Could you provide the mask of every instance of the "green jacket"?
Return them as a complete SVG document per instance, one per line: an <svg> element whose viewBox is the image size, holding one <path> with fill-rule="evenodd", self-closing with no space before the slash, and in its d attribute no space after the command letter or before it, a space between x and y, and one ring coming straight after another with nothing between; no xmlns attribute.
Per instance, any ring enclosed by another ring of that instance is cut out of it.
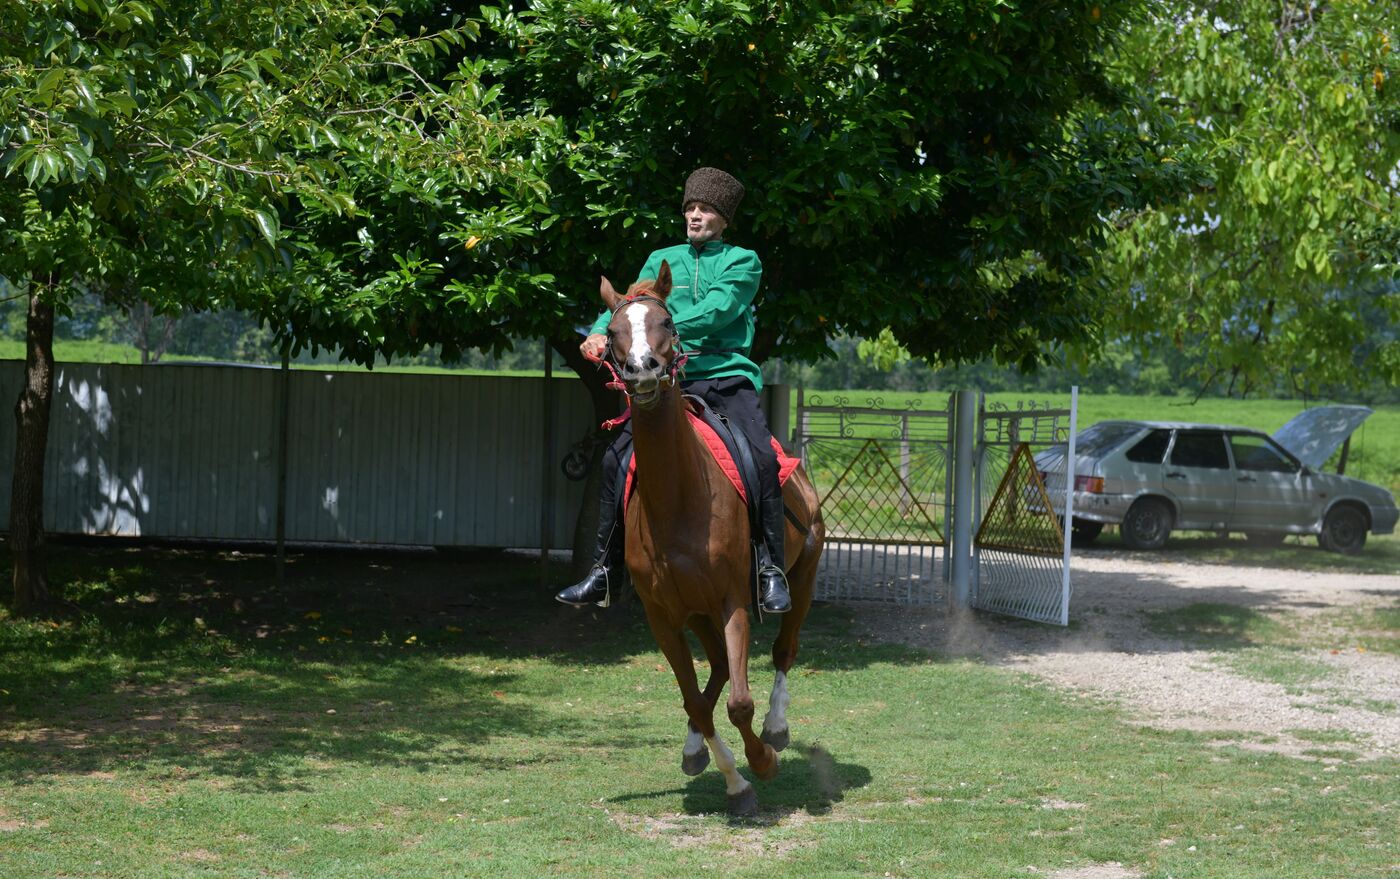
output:
<svg viewBox="0 0 1400 879"><path fill-rule="evenodd" d="M762 387L761 370L748 356L754 339L754 322L751 306L759 288L762 272L761 262L753 251L719 241L710 241L698 250L688 243L660 249L649 255L637 279L656 278L663 260L669 262L674 285L667 301L684 349L689 355L683 380L709 379L741 376L749 379L757 391ZM611 315L605 311L594 323L591 333L605 333Z"/></svg>

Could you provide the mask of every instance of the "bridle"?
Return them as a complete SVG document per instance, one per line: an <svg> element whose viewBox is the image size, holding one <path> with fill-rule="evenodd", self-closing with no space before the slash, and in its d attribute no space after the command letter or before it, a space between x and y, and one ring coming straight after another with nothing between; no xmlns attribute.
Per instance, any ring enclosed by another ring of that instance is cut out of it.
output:
<svg viewBox="0 0 1400 879"><path fill-rule="evenodd" d="M671 342L673 348L677 353L658 382L664 388L674 385L688 358L688 354L683 349L679 335L672 322ZM599 361L608 368L613 377L613 381L606 384L607 388L627 393L626 385L619 373L622 364L617 363L610 344L605 357ZM669 321L672 316L663 299L647 293L640 293L624 297L610 312L612 316L625 305L647 301L656 303L666 315Z"/></svg>

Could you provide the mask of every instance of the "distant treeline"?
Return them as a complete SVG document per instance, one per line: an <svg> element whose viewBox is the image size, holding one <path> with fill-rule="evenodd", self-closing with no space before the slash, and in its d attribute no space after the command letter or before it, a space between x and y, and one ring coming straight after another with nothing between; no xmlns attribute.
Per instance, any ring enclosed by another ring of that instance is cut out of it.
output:
<svg viewBox="0 0 1400 879"><path fill-rule="evenodd" d="M1031 375L989 362L938 369L919 359L906 359L885 370L860 352L859 338L840 336L829 341L833 356L808 364L774 361L764 364L765 380L825 389L852 388L915 392L975 388L986 391L1062 392L1074 384L1091 393L1166 396L1200 394L1206 369L1187 352L1175 349L1141 352L1121 342L1109 342L1098 361L1081 368L1072 366L1046 367ZM278 363L281 357L271 330L245 313L232 310L167 317L140 309L118 309L94 296L79 299L70 313L58 316L54 333L58 339L97 341L131 345L155 362L168 355L257 363ZM395 365L475 369L536 371L544 367L541 341L527 338L498 353L470 349L457 361L445 362L434 347L414 357L395 359ZM1325 388L1318 399L1342 399L1371 404L1400 403L1400 390L1377 381L1360 392ZM0 339L23 339L25 314L23 299L0 300ZM300 364L330 364L340 362L337 352L324 350L313 354L307 350L293 359ZM1203 396L1225 396L1229 380L1217 378ZM1292 388L1280 387L1260 396L1298 398ZM556 357L555 370L565 368Z"/></svg>

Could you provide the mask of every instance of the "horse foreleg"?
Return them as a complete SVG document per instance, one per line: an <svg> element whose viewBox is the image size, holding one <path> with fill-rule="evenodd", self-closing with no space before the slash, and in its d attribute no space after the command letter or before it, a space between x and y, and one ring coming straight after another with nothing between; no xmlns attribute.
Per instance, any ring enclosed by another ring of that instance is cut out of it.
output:
<svg viewBox="0 0 1400 879"><path fill-rule="evenodd" d="M710 665L711 672L703 694L712 709L729 678L727 655L723 637L710 619L702 617L693 617L689 625L700 641ZM699 775L709 763L710 755L704 737L694 725L690 723L686 741L683 750L682 769L685 774L692 776Z"/></svg>
<svg viewBox="0 0 1400 879"><path fill-rule="evenodd" d="M790 701L787 685L788 673L794 663L798 653L800 629L811 607L819 555L817 547L809 545L794 565L789 576L793 606L789 612L783 615L779 633L773 644L772 655L776 672L767 715L764 719L760 739L778 751L784 750L790 742L789 726L786 714Z"/></svg>
<svg viewBox="0 0 1400 879"><path fill-rule="evenodd" d="M654 638L671 667L683 698L683 705L692 728L706 738L714 737L713 706L700 690L690 650L682 632L656 620L649 619Z"/></svg>
<svg viewBox="0 0 1400 879"><path fill-rule="evenodd" d="M760 740L751 727L755 711L747 675L748 647L750 633L748 611L743 607L736 607L730 611L724 630L731 678L730 694L727 705L730 720L742 735L747 762L758 777L765 780L773 778L777 771L777 755L774 749Z"/></svg>

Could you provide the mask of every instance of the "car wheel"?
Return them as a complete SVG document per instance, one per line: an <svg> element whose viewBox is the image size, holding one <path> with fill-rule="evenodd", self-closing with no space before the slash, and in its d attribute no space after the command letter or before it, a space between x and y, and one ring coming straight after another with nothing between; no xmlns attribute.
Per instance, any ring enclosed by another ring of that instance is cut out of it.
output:
<svg viewBox="0 0 1400 879"><path fill-rule="evenodd" d="M1159 549L1166 544L1173 522L1173 512L1169 504L1159 498L1140 498L1130 507L1120 527L1123 542L1132 549L1143 550Z"/></svg>
<svg viewBox="0 0 1400 879"><path fill-rule="evenodd" d="M1319 539L1320 546L1328 550L1349 555L1359 554L1364 546L1367 538L1367 524L1365 515L1353 506L1338 506L1329 511L1324 519Z"/></svg>
<svg viewBox="0 0 1400 879"><path fill-rule="evenodd" d="M1282 544L1287 535L1285 532L1246 532L1245 536L1248 544L1264 548L1280 546Z"/></svg>
<svg viewBox="0 0 1400 879"><path fill-rule="evenodd" d="M1104 527L1103 523L1073 517L1071 527L1071 539L1072 545L1087 545L1093 542L1100 534Z"/></svg>

